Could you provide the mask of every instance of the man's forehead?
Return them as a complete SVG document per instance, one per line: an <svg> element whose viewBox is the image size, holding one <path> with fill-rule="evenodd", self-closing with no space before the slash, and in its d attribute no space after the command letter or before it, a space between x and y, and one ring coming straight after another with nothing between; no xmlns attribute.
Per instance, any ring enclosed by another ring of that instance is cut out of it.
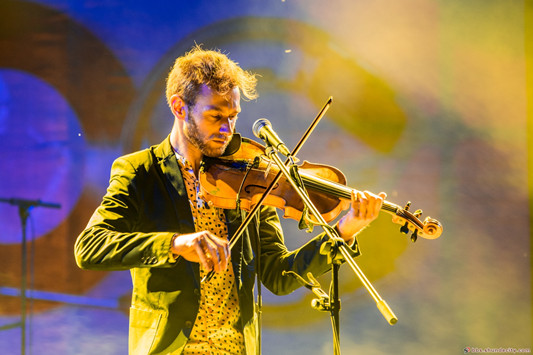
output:
<svg viewBox="0 0 533 355"><path fill-rule="evenodd" d="M233 88L232 90L225 94L220 94L213 90L208 86L204 84L202 86L197 99L197 103L202 103L206 109L213 110L232 109L240 111L240 93L237 87Z"/></svg>

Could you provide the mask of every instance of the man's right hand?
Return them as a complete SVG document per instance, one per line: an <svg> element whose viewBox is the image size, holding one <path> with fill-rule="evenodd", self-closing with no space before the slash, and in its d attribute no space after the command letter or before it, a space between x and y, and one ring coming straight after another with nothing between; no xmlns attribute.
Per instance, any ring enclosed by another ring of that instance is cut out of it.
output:
<svg viewBox="0 0 533 355"><path fill-rule="evenodd" d="M230 251L228 240L216 236L208 231L202 231L189 234L175 235L172 240L171 247L171 252L177 256L181 256L187 260L193 262L197 262L201 264L203 268L209 271L213 269L216 272L220 272L226 269L229 261Z"/></svg>

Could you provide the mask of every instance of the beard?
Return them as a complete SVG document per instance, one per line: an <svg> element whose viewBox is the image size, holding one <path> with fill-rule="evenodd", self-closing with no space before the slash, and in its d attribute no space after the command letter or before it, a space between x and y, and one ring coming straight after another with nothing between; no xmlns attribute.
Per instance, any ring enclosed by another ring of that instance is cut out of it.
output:
<svg viewBox="0 0 533 355"><path fill-rule="evenodd" d="M232 137L232 135L226 138L225 136L221 135L213 135L209 137L202 135L194 118L190 113L188 118L188 129L186 135L186 137L192 145L199 149L204 156L213 157L220 157L224 152ZM223 145L218 145L215 147L209 145L211 139L223 139L227 142Z"/></svg>

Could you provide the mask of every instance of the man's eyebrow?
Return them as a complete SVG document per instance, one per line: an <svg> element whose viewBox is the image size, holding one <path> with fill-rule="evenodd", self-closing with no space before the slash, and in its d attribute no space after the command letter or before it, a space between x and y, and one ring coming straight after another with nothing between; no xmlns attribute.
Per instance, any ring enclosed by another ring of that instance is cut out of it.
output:
<svg viewBox="0 0 533 355"><path fill-rule="evenodd" d="M226 111L225 108L220 108L219 106L215 105L210 105L206 106L206 111L214 111L221 112ZM230 109L230 111L240 113L241 111L240 107L237 109Z"/></svg>

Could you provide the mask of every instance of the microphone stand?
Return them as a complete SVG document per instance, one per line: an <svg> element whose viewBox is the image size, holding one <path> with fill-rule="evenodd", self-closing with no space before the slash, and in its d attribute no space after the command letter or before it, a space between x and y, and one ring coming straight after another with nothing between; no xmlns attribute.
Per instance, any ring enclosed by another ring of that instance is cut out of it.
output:
<svg viewBox="0 0 533 355"><path fill-rule="evenodd" d="M26 233L27 225L27 221L30 215L30 212L33 207L60 208L60 204L45 202L40 201L42 200L31 200L16 198L0 198L0 202L7 203L18 206L20 221L21 219L22 232L21 255L21 287L20 291L21 311L21 319L19 323L3 326L0 330L4 330L20 326L21 328L21 354L24 355L26 346L26 298L27 284L27 237Z"/></svg>
<svg viewBox="0 0 533 355"><path fill-rule="evenodd" d="M331 309L334 339L334 355L340 354L340 329L339 325L340 303L338 288L338 273L340 266L341 260L345 260L363 284L376 303L377 307L391 326L396 323L397 319L393 312L385 301L380 296L359 267L351 255L348 247L340 237L335 229L329 226L309 197L303 183L293 156L289 156L290 163L287 166L282 162L273 146L267 143L267 147L265 152L278 166L282 173L301 198L307 208L315 219L313 223L321 226L328 237L328 241L321 247L321 253L328 255L328 261L332 266ZM291 169L290 173L288 167Z"/></svg>
<svg viewBox="0 0 533 355"><path fill-rule="evenodd" d="M313 292L318 298L313 299L311 303L312 308L321 311L329 311L331 319L333 332L333 339L334 354L340 354L340 349L339 328L338 316L340 309L340 300L333 293L331 297L324 291L322 290L320 285L311 272L306 273L310 282L306 281L303 277L292 271L283 271L282 275L289 275L296 279L301 284ZM332 301L333 296L337 298ZM331 284L335 286L335 283Z"/></svg>

